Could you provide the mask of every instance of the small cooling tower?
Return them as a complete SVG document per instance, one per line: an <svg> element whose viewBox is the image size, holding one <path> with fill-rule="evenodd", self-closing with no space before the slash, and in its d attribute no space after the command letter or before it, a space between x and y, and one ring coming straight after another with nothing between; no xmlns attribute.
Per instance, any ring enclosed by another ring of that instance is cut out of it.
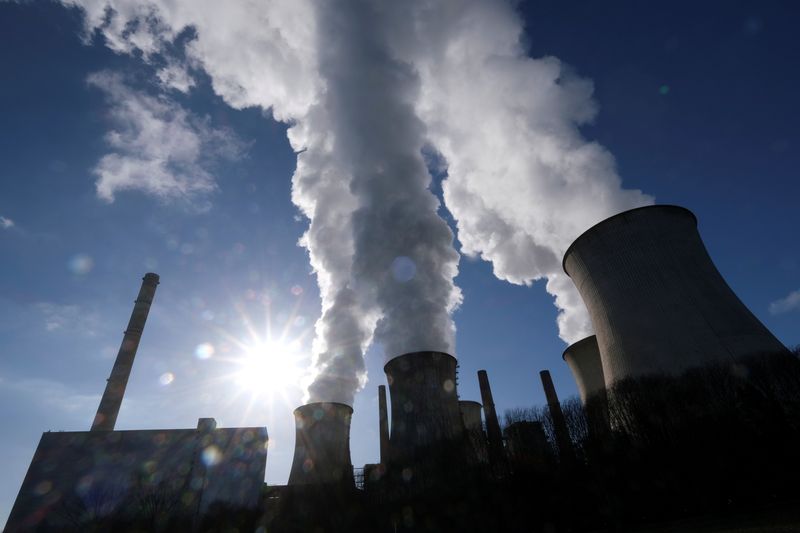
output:
<svg viewBox="0 0 800 533"><path fill-rule="evenodd" d="M587 399L605 391L605 383L600 352L598 346L596 336L592 335L569 346L563 353L563 358L570 368L576 383L582 403L586 405Z"/></svg>
<svg viewBox="0 0 800 533"><path fill-rule="evenodd" d="M391 402L390 463L399 467L415 465L434 457L450 448L457 447L462 448L464 429L456 388L456 359L449 354L429 351L409 353L390 360L384 368L388 380Z"/></svg>
<svg viewBox="0 0 800 533"><path fill-rule="evenodd" d="M294 412L296 427L295 452L288 482L289 485L311 485L338 484L354 486L354 479L349 446L350 424L353 410L350 406L339 403L320 403L307 404L297 408Z"/></svg>
<svg viewBox="0 0 800 533"><path fill-rule="evenodd" d="M786 352L785 348L734 294L714 265L699 235L695 216L689 210L676 206L661 205L638 208L618 214L592 227L575 240L564 255L564 271L572 278L590 313L602 359L604 379L607 386L622 378L653 373L679 374L686 369L711 363L767 353Z"/></svg>
<svg viewBox="0 0 800 533"><path fill-rule="evenodd" d="M488 464L489 460L486 436L484 432L481 414L482 407L479 402L474 401L460 400L459 405L464 426L475 456L480 464Z"/></svg>

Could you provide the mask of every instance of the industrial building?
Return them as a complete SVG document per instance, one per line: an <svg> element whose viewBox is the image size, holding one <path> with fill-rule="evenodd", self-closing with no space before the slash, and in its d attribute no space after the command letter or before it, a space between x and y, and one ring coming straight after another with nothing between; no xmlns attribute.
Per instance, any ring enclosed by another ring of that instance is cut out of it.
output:
<svg viewBox="0 0 800 533"><path fill-rule="evenodd" d="M209 512L222 508L245 510L258 507L265 473L268 437L266 427L217 428L214 418L202 418L195 429L138 430L118 431L114 429L138 347L159 280L157 274L147 273L144 278L116 359L90 431L43 433L8 519L5 531L83 531L91 525L102 529L126 527L147 522L153 529L164 530L178 523L199 525Z"/></svg>
<svg viewBox="0 0 800 533"><path fill-rule="evenodd" d="M575 435L575 420L568 421L547 369L539 374L548 404L544 419L512 421L501 428L486 370L477 371L481 403L458 397L458 363L453 355L435 351L412 352L391 358L384 367L387 383L378 387L379 462L354 470L350 454L352 406L330 402L312 402L295 409L295 449L287 486L265 487L267 430L262 427L217 429L213 419L200 419L196 429L115 431L115 424L159 278L154 273L145 276L119 352L90 432L44 433L10 516L6 531L45 531L80 530L80 520L101 518L126 510L145 509L155 499L169 504L167 515L184 517L189 530L203 530L204 516L227 509L228 516L253 516L253 523L268 531L537 531L578 530L597 516L613 512L613 502L596 495L602 482L588 480L587 467L593 459L580 441L598 435L613 457L626 455L610 436L617 429L609 421L608 403L615 384L624 379L653 375L677 376L688 369L788 351L735 296L712 263L699 236L694 214L676 206L650 206L620 213L587 230L566 250L563 265L588 307L596 334L568 346L562 355L576 382L589 435ZM599 510L597 515L573 511L582 508ZM555 510L567 506L566 518Z"/></svg>
<svg viewBox="0 0 800 533"><path fill-rule="evenodd" d="M622 212L597 224L578 237L566 251L563 261L563 269L573 280L589 312L601 356L603 377L607 388L623 378L652 374L676 375L690 368L762 354L783 353L788 351L735 295L714 265L699 235L696 216L682 206L654 205ZM582 381L594 378L582 373Z"/></svg>

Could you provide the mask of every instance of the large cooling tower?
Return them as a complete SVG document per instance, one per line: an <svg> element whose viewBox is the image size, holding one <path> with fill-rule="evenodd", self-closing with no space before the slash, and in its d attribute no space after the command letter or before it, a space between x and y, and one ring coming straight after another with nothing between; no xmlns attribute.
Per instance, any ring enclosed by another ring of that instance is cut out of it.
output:
<svg viewBox="0 0 800 533"><path fill-rule="evenodd" d="M339 484L354 485L353 473L349 445L350 423L353 410L350 406L339 403L320 403L305 404L294 411L296 426L295 452L288 482L289 485L308 485Z"/></svg>
<svg viewBox="0 0 800 533"><path fill-rule="evenodd" d="M454 443L460 443L464 436L464 424L462 420L456 388L456 359L449 354L438 352L414 352L397 357L389 361L384 368L388 380L391 402L390 458L392 463L397 466L410 465L426 460L426 456L432 457Z"/></svg>
<svg viewBox="0 0 800 533"><path fill-rule="evenodd" d="M726 283L712 262L699 235L695 216L689 210L675 206L661 205L638 208L618 214L592 227L575 240L564 255L563 267L577 287L590 313L602 359L603 373L607 386L622 378L652 373L676 374L691 367L758 354L787 350L742 303Z"/></svg>
<svg viewBox="0 0 800 533"><path fill-rule="evenodd" d="M574 377L582 403L586 405L588 398L605 391L605 383L601 358L596 336L592 335L570 345L563 353L563 358L567 363Z"/></svg>

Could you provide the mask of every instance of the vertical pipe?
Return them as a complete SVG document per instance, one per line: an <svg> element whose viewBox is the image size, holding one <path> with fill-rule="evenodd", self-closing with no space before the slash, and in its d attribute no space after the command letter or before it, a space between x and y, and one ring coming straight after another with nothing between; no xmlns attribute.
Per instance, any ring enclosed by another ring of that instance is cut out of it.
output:
<svg viewBox="0 0 800 533"><path fill-rule="evenodd" d="M490 461L496 472L502 473L505 462L505 458L502 438L502 434L497 416L487 373L485 370L478 370L478 376L481 396L486 424L487 434L487 439Z"/></svg>
<svg viewBox="0 0 800 533"><path fill-rule="evenodd" d="M548 370L542 370L540 374L548 405L553 424L557 446L559 451L559 457L562 463L566 466L571 466L575 461L574 451L566 423L555 388Z"/></svg>
<svg viewBox="0 0 800 533"><path fill-rule="evenodd" d="M147 273L144 278L117 356L94 420L90 431L112 431L115 425L140 340L159 280L159 275L152 273Z"/></svg>
<svg viewBox="0 0 800 533"><path fill-rule="evenodd" d="M379 424L380 446L380 461L382 464L386 464L389 458L389 435L388 416L386 392L386 388L383 384L378 387L379 413Z"/></svg>

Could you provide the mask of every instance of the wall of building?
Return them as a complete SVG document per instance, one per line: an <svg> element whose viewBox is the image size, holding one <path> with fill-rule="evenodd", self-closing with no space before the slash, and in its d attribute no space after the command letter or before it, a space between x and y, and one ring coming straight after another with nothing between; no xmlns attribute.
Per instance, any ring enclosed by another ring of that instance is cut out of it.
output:
<svg viewBox="0 0 800 533"><path fill-rule="evenodd" d="M54 529L74 527L83 517L106 516L115 513L147 513L154 502L173 507L174 513L200 516L215 504L252 508L258 503L265 472L267 435L266 427L242 428L69 432L48 432L43 434L9 517L6 531L22 531L36 527Z"/></svg>

